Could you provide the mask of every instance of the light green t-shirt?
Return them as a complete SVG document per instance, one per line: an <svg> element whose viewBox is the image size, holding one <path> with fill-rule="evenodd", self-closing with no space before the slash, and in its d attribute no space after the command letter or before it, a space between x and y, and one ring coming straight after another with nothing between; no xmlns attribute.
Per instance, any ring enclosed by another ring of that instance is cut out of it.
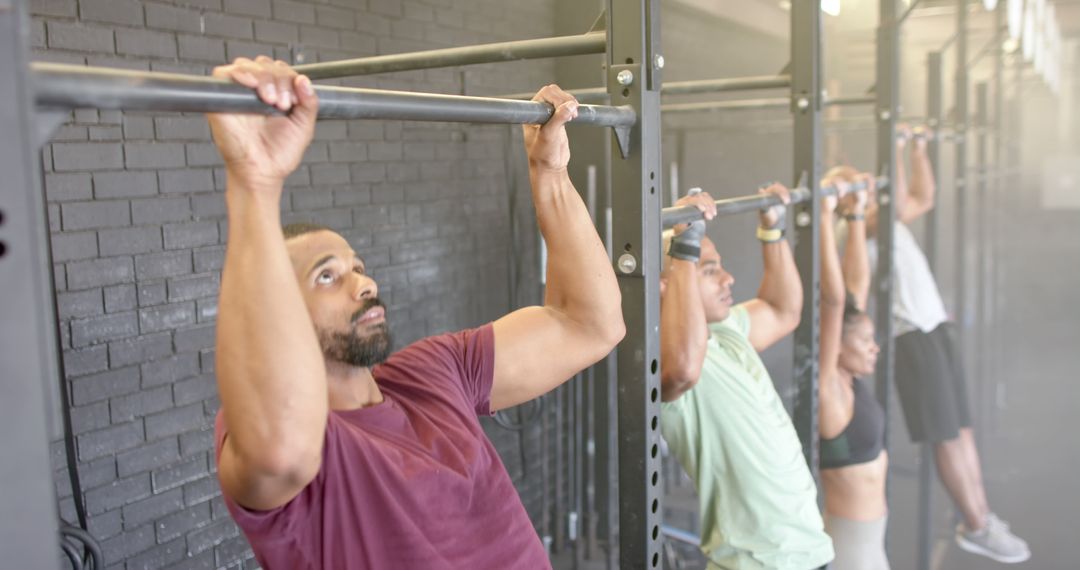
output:
<svg viewBox="0 0 1080 570"><path fill-rule="evenodd" d="M700 498L701 547L712 563L726 569L765 569L806 570L824 565L834 558L831 540L824 530L816 498L817 490L806 463L797 434L762 361L749 341L750 318L745 305L735 306L726 320L711 325L701 377L697 384L674 401L662 404L662 433L675 457L694 481Z"/></svg>

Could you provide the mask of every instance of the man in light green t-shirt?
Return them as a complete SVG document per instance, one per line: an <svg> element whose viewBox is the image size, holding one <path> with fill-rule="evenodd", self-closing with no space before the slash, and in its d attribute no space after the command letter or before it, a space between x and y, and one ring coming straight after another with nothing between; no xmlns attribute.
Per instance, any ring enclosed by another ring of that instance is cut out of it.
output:
<svg viewBox="0 0 1080 570"><path fill-rule="evenodd" d="M833 558L832 542L824 530L816 498L817 492L793 425L758 353L793 331L799 323L803 293L792 253L783 236L784 207L762 211L757 238L763 242L764 274L757 298L733 307L731 288L735 279L722 268L720 254L704 234L704 221L675 229L675 236L665 236L667 256L661 282L662 432L672 452L695 483L700 499L701 547L711 563L709 568L807 570L825 565ZM678 205L699 207L710 220L715 214L714 199L703 193L684 197ZM762 191L789 201L787 189L776 183Z"/></svg>

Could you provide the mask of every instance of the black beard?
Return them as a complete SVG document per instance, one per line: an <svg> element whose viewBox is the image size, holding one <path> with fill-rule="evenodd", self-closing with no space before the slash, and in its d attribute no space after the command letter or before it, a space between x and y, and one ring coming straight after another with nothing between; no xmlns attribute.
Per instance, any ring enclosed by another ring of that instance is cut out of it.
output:
<svg viewBox="0 0 1080 570"><path fill-rule="evenodd" d="M319 331L319 339L325 358L331 361L338 362L352 366L369 368L386 360L390 353L392 342L388 327L385 322L369 327L371 332L364 337L353 327L347 333L339 332ZM371 299L351 317L350 324L354 324L360 317L373 307L385 307L379 299Z"/></svg>

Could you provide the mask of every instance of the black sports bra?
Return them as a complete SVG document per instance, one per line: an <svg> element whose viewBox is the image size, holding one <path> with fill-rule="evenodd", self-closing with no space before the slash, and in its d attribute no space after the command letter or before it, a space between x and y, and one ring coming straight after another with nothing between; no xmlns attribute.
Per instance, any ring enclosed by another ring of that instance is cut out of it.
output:
<svg viewBox="0 0 1080 570"><path fill-rule="evenodd" d="M854 412L850 422L841 434L833 439L820 439L820 468L825 469L833 469L872 461L880 455L884 445L885 414L882 408L862 379L857 379L853 382L854 404Z"/></svg>

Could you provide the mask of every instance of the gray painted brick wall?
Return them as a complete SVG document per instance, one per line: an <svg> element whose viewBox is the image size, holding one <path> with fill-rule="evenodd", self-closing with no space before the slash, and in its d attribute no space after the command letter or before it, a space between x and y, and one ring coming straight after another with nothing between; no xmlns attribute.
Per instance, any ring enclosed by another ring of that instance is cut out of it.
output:
<svg viewBox="0 0 1080 570"><path fill-rule="evenodd" d="M79 110L43 151L60 309L60 325L82 481L93 534L103 543L108 568L256 568L248 545L229 518L214 475L212 422L218 406L213 368L214 316L226 231L221 163L202 116ZM510 307L508 243L520 244L518 305L538 301L536 252L518 131L505 127L360 121L322 122L302 168L288 181L283 220L320 222L340 230L366 259L388 307L397 346L430 334L478 325L502 315ZM499 0L386 0L321 2L276 0L30 0L34 18L31 36L37 60L202 74L231 57L263 53L305 62L553 35L553 1ZM552 62L525 62L344 80L341 84L455 93L493 94L534 89L552 78ZM542 491L532 458L539 455L539 432L535 427L518 434L495 428L488 430L535 520L540 521ZM52 444L63 516L75 520L61 442ZM519 235L513 237L508 216L508 189L518 187ZM507 159L519 162L507 173Z"/></svg>

